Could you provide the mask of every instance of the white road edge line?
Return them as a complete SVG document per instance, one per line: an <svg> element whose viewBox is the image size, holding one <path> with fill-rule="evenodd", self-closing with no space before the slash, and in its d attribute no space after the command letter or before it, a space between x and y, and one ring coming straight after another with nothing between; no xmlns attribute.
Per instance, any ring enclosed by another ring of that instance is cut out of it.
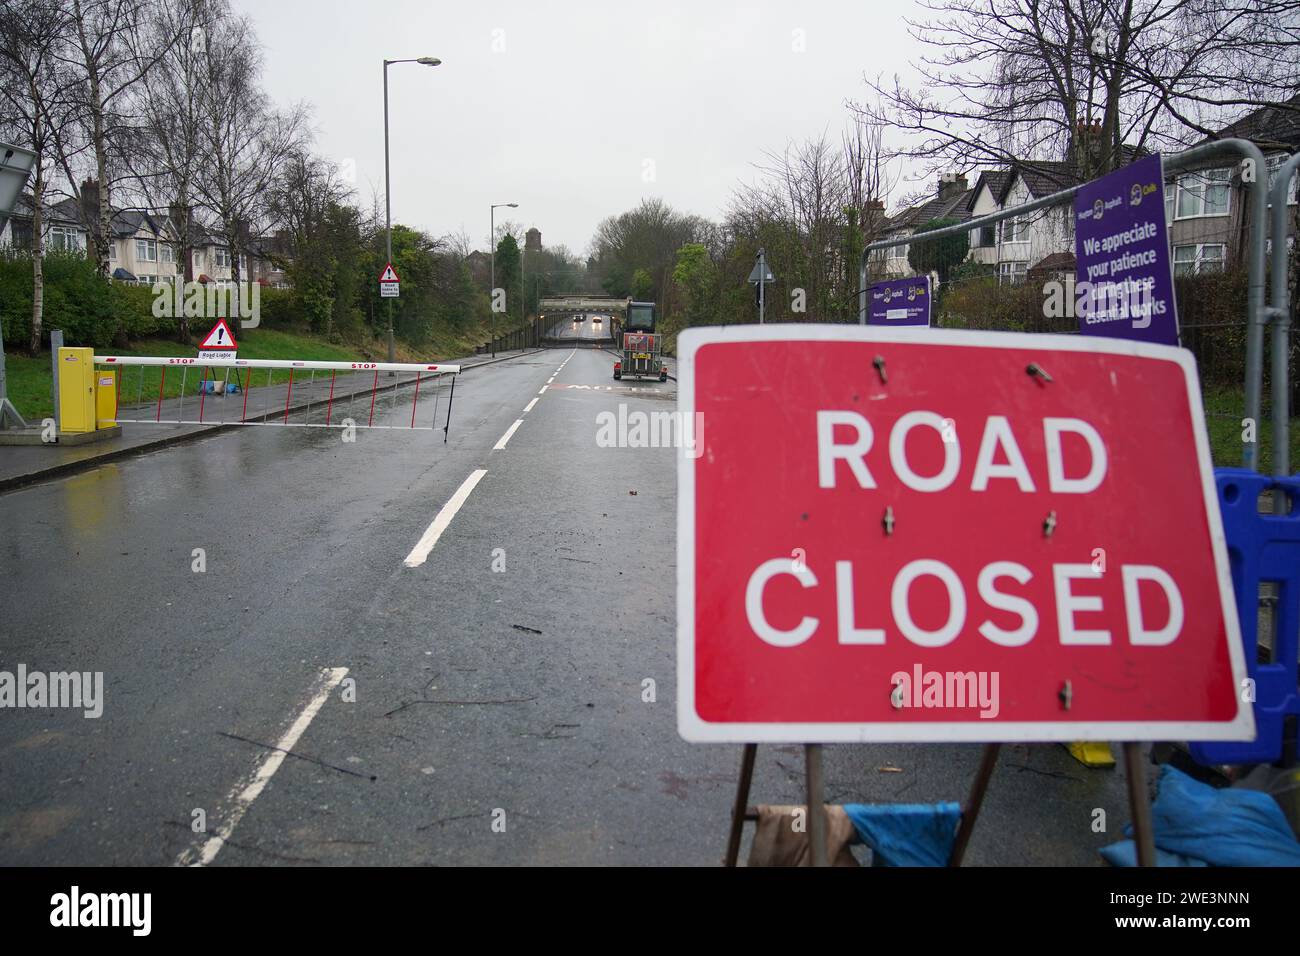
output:
<svg viewBox="0 0 1300 956"><path fill-rule="evenodd" d="M525 408L524 411L525 414L532 410L539 400L539 397L534 397L528 404Z"/></svg>
<svg viewBox="0 0 1300 956"><path fill-rule="evenodd" d="M404 565L409 568L414 568L423 564L440 537L481 479L487 473L487 469L479 469L471 473L438 513L404 561Z"/></svg>
<svg viewBox="0 0 1300 956"><path fill-rule="evenodd" d="M508 442L515 432L524 421L520 419L514 422L507 430L502 437L494 447L493 450L503 450L506 446Z"/></svg>
<svg viewBox="0 0 1300 956"><path fill-rule="evenodd" d="M254 801L260 794L321 709L331 693L348 673L348 667L324 668L319 676L320 683L314 695L291 726L276 744L276 748L265 755L249 783L231 794L234 805L226 820L202 847L196 860L189 862L195 852L188 848L178 861L181 865L206 866L214 860Z"/></svg>

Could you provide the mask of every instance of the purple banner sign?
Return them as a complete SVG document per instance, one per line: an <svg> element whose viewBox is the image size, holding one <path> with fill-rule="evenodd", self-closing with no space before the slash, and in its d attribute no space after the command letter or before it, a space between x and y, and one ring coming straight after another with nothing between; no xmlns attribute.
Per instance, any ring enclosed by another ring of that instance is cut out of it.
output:
<svg viewBox="0 0 1300 956"><path fill-rule="evenodd" d="M1140 158L1129 165L1084 185L1075 196L1076 282L1074 292L1080 332L1178 346L1178 330L1164 201L1162 156L1157 154Z"/></svg>
<svg viewBox="0 0 1300 956"><path fill-rule="evenodd" d="M878 282L872 285L869 291L868 324L895 326L929 326L931 315L931 295L928 275Z"/></svg>

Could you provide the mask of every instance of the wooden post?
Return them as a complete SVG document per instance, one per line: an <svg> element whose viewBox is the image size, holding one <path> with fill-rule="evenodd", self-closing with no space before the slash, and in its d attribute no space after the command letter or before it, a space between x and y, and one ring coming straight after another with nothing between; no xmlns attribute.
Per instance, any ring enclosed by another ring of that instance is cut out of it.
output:
<svg viewBox="0 0 1300 956"><path fill-rule="evenodd" d="M822 746L818 744L805 744L808 832L811 843L811 866L816 867L824 867L828 865L827 856L827 819L824 802L824 782L822 758Z"/></svg>

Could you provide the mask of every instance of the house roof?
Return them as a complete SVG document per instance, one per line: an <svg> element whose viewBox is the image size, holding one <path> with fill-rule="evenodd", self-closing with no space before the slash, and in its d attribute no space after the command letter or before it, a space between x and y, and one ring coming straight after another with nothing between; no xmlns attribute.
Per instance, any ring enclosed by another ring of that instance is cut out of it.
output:
<svg viewBox="0 0 1300 956"><path fill-rule="evenodd" d="M1007 170L993 171L1002 173L1006 178L1000 178L996 189L992 186L995 198L1000 205L1004 203L1007 195L1017 175L1023 180L1031 195L1038 198L1078 185L1085 181L1074 161L1063 161L1016 160ZM1123 166L1148 153L1145 149L1125 144L1119 150Z"/></svg>
<svg viewBox="0 0 1300 956"><path fill-rule="evenodd" d="M65 199L60 201L46 204L43 213L46 222L81 225L75 201L71 199ZM31 195L26 193L21 195L15 204L11 216L23 219L32 219L34 212L34 200Z"/></svg>
<svg viewBox="0 0 1300 956"><path fill-rule="evenodd" d="M1281 104L1264 106L1253 111L1221 129L1215 134L1204 139L1201 143L1230 138L1241 138L1249 140L1263 147L1293 150L1300 146L1300 93Z"/></svg>
<svg viewBox="0 0 1300 956"><path fill-rule="evenodd" d="M166 217L139 208L115 210L110 217L110 229L116 238L130 238L143 229L161 237L165 228L171 225Z"/></svg>
<svg viewBox="0 0 1300 956"><path fill-rule="evenodd" d="M969 206L973 195L973 189L957 191L945 198L936 197L909 207L886 219L884 226L884 233L896 232L903 229L914 229L934 219L950 219L965 220L971 217Z"/></svg>
<svg viewBox="0 0 1300 956"><path fill-rule="evenodd" d="M1018 177L1023 180L1031 195L1037 198L1077 185L1082 181L1074 163L1055 161L1025 161L1015 163L1003 183L1000 193L997 197L999 203L1003 203L1014 181Z"/></svg>
<svg viewBox="0 0 1300 956"><path fill-rule="evenodd" d="M1076 268L1076 258L1074 254L1069 252L1056 252L1048 255L1027 269L1027 273L1032 274L1054 272L1073 272Z"/></svg>
<svg viewBox="0 0 1300 956"><path fill-rule="evenodd" d="M966 209L971 210L980 192L982 187L987 187L996 201L998 200L1011 177L1011 171L1006 169L983 170L979 175L974 186L970 191L970 195Z"/></svg>

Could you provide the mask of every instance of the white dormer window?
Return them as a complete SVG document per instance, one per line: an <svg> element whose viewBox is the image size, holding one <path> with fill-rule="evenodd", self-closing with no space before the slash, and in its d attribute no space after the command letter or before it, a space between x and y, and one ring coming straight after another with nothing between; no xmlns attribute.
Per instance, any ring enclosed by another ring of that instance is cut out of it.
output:
<svg viewBox="0 0 1300 956"><path fill-rule="evenodd" d="M226 247L216 247L214 250L214 266L220 268L229 268L231 261L230 250Z"/></svg>
<svg viewBox="0 0 1300 956"><path fill-rule="evenodd" d="M157 240L137 238L135 241L135 252L137 262L158 262L158 245Z"/></svg>

